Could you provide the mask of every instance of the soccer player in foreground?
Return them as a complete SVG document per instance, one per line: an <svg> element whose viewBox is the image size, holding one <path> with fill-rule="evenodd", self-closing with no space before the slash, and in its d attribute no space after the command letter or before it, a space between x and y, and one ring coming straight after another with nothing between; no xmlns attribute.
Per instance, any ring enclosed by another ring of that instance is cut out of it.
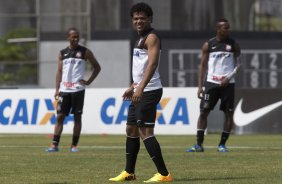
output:
<svg viewBox="0 0 282 184"><path fill-rule="evenodd" d="M85 90L86 86L90 84L97 76L100 72L101 68L98 62L91 51L85 47L79 45L79 31L75 28L70 28L68 31L68 36L69 46L64 49L60 51L59 55L57 72L56 79L56 86L55 97L58 101L57 110L57 119L54 131L53 139L51 147L46 150L46 152L55 152L59 151L59 145L61 134L63 130L63 125L65 117L70 113L74 115L74 125L72 142L70 152L78 152L77 145L80 137L81 127L81 118L83 110L84 98ZM87 60L93 67L92 73L88 80L84 80L85 69Z"/></svg>
<svg viewBox="0 0 282 184"><path fill-rule="evenodd" d="M207 118L210 112L215 106L219 99L221 99L220 109L224 112L225 117L223 130L218 147L218 152L229 152L225 145L233 126L234 97L235 89L235 74L239 71L240 65L239 61L240 49L239 44L234 40L229 37L229 30L230 26L228 21L225 19L219 19L216 24L216 28L217 32L215 37L204 43L202 49L202 58L199 67L198 90L198 96L201 100L200 107L200 115L198 119L197 130L197 144L186 150L188 152L204 152L203 144L205 131L207 127ZM203 91L203 83L204 81L205 91Z"/></svg>
<svg viewBox="0 0 282 184"><path fill-rule="evenodd" d="M140 38L136 42L133 53L133 62L132 67L133 83L130 88L125 91L123 95L124 100L131 100L132 102L129 107L126 129L126 165L124 170L117 176L108 180L113 181L136 180L135 171L135 165L140 147L140 136L146 148L158 171L154 176L145 182L172 182L172 176L168 171L164 162L160 146L154 134L154 130L157 105L162 96L162 86L158 69L159 59L160 57L161 43L160 39L151 26L153 14L151 7L144 3L136 3L131 9L130 13L132 18L133 26L136 30Z"/></svg>

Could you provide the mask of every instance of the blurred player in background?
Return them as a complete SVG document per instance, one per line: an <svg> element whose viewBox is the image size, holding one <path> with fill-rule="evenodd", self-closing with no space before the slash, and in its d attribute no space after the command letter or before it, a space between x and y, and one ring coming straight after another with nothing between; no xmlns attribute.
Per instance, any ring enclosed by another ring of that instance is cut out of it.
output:
<svg viewBox="0 0 282 184"><path fill-rule="evenodd" d="M131 100L132 102L129 107L126 130L127 137L126 138L126 163L125 170L121 172L121 174L116 177L108 179L112 181L136 180L135 171L135 165L140 147L140 136L146 148L158 171L154 176L145 182L168 182L172 181L172 177L169 173L164 162L160 146L154 134L154 130L156 115L156 111L157 105L161 98L163 93L158 67L160 57L161 43L160 39L151 26L153 15L151 7L144 3L138 3L132 6L130 14L132 18L133 26L136 30L140 38L136 42L133 53L133 62L132 67L133 83L130 88L125 91L123 95L124 100Z"/></svg>
<svg viewBox="0 0 282 184"><path fill-rule="evenodd" d="M69 46L64 49L60 51L59 55L57 72L56 79L56 86L55 97L58 101L57 110L57 119L54 132L52 144L50 148L45 151L50 152L55 152L59 151L59 145L61 134L63 130L63 125L65 117L70 114L70 113L74 115L74 125L72 142L71 147L71 152L78 152L77 145L80 137L81 127L81 118L83 111L84 100L85 90L86 86L90 84L96 78L99 73L101 69L99 64L91 51L85 47L79 45L79 31L75 28L70 28L67 34L68 34L67 38L69 42ZM93 68L92 73L88 80L84 80L86 61L90 62Z"/></svg>
<svg viewBox="0 0 282 184"><path fill-rule="evenodd" d="M220 141L217 150L220 152L227 152L228 150L225 145L234 124L233 119L235 87L235 76L240 67L239 61L240 49L239 45L236 41L229 37L229 33L230 25L226 19L219 19L216 24L216 36L203 44L201 61L199 67L198 90L198 96L201 100L200 107L200 115L198 119L197 132L197 144L185 151L190 152L204 152L203 144L205 131L207 127L207 118L210 112L215 106L219 99L221 99L220 110L222 110L225 115L224 126ZM203 91L203 81L205 87L205 91ZM206 78L205 83L204 81L205 76Z"/></svg>

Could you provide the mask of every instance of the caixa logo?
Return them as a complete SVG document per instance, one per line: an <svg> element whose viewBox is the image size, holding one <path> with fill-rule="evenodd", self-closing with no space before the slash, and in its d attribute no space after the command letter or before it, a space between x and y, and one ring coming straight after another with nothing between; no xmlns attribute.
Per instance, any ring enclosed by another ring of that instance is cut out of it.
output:
<svg viewBox="0 0 282 184"><path fill-rule="evenodd" d="M52 101L52 99L51 99L45 98L47 99L35 99L31 100L23 99L16 100L12 99L7 99L3 100L0 104L0 125L15 125L19 124L28 125L45 125L48 123L50 123L54 125L56 122L56 118L55 111L56 101ZM66 124L70 121L74 122L73 121L73 116L69 116L65 118L64 124Z"/></svg>
<svg viewBox="0 0 282 184"><path fill-rule="evenodd" d="M170 98L163 98L157 106L157 111L156 122L161 125L168 124L172 124L181 123L185 125L190 125L186 98L177 98L173 100ZM121 124L122 122L126 122L127 118L128 106L129 108L130 101L121 101L123 102L118 104L116 98L112 97L107 99L106 99L102 105L101 112L100 111L101 119L104 124Z"/></svg>

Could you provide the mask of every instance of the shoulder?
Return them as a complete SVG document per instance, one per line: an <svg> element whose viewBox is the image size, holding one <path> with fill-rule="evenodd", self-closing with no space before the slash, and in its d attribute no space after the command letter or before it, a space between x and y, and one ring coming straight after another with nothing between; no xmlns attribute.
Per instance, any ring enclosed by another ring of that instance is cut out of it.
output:
<svg viewBox="0 0 282 184"><path fill-rule="evenodd" d="M150 44L156 45L155 44L161 45L161 40L159 36L155 30L153 28L146 36L146 38L145 45Z"/></svg>
<svg viewBox="0 0 282 184"><path fill-rule="evenodd" d="M205 43L204 41L204 44L202 46L202 52L206 53L209 52L209 44L207 40Z"/></svg>
<svg viewBox="0 0 282 184"><path fill-rule="evenodd" d="M158 35L154 33L150 33L150 35L149 33L146 40L156 41L160 41L160 39Z"/></svg>
<svg viewBox="0 0 282 184"><path fill-rule="evenodd" d="M87 50L89 50L87 48L81 45L79 45L78 48L78 50L85 52Z"/></svg>
<svg viewBox="0 0 282 184"><path fill-rule="evenodd" d="M207 41L206 41L209 45L217 43L216 37L213 37L211 38Z"/></svg>
<svg viewBox="0 0 282 184"><path fill-rule="evenodd" d="M161 42L159 38L156 34L149 34L145 42L145 47L147 50L150 46L151 49L152 47L161 49Z"/></svg>
<svg viewBox="0 0 282 184"><path fill-rule="evenodd" d="M65 53L69 51L69 47L67 47L65 48L60 50L60 53Z"/></svg>
<svg viewBox="0 0 282 184"><path fill-rule="evenodd" d="M161 41L161 39L158 33L155 29L152 28L148 33L146 37L148 38L146 39L151 39L157 41Z"/></svg>
<svg viewBox="0 0 282 184"><path fill-rule="evenodd" d="M148 35L153 35L159 39L160 39L160 37L158 31L153 28L152 28L150 32L149 31Z"/></svg>

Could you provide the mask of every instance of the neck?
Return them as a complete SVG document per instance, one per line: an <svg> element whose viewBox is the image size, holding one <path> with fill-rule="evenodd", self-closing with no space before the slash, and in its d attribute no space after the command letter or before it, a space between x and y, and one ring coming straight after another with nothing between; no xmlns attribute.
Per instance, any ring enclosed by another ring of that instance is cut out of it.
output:
<svg viewBox="0 0 282 184"><path fill-rule="evenodd" d="M217 35L216 37L217 41L223 41L227 39L229 37L226 36L222 37L224 36Z"/></svg>
<svg viewBox="0 0 282 184"><path fill-rule="evenodd" d="M76 49L78 46L79 45L69 45L69 48L72 50Z"/></svg>
<svg viewBox="0 0 282 184"><path fill-rule="evenodd" d="M144 36L145 35L153 29L153 28L150 27L142 31L138 32L139 37L140 36Z"/></svg>

